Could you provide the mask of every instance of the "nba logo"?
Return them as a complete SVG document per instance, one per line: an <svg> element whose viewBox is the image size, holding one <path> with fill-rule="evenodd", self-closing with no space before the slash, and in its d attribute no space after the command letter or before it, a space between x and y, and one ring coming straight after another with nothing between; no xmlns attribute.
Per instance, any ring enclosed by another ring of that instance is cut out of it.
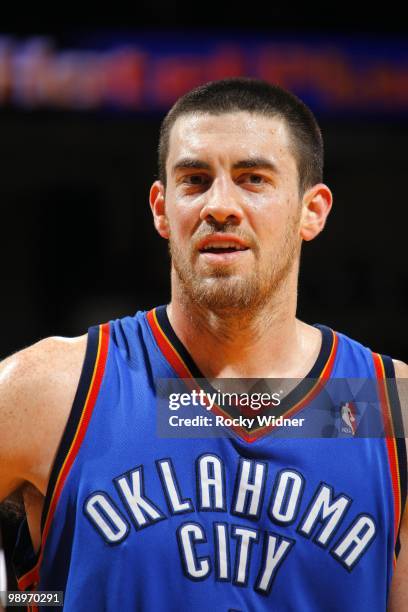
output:
<svg viewBox="0 0 408 612"><path fill-rule="evenodd" d="M341 404L340 408L341 422L341 429L342 433L350 434L354 436L356 429L357 424L356 413L356 408L353 402L346 402Z"/></svg>

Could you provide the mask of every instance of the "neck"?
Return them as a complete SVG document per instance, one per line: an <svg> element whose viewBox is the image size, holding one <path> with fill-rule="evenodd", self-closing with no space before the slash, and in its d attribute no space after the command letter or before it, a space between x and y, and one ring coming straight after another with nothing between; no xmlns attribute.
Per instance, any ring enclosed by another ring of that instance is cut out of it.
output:
<svg viewBox="0 0 408 612"><path fill-rule="evenodd" d="M174 272L172 276L172 300L168 307L169 320L175 332L190 354L204 376L213 378L256 377L303 377L309 371L317 356L321 338L319 330L309 326L296 319L297 291L297 269L293 271L266 303L254 310L233 310L220 312L203 306L190 299L180 285Z"/></svg>

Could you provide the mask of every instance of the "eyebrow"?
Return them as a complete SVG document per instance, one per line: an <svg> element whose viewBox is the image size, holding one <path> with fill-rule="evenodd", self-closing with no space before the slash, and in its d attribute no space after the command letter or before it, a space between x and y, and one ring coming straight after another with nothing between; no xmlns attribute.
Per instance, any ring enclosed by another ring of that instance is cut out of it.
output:
<svg viewBox="0 0 408 612"><path fill-rule="evenodd" d="M241 169L249 169L253 168L266 169L278 173L278 170L276 164L266 158L260 157L253 157L244 159L234 163L232 167L234 170ZM211 169L211 165L203 160L187 157L178 161L173 167L173 173L180 169L200 169L209 170Z"/></svg>

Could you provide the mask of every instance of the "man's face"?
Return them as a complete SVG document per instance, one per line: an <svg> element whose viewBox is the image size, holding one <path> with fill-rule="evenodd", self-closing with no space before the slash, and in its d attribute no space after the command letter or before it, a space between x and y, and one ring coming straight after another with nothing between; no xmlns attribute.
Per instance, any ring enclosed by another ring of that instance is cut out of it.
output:
<svg viewBox="0 0 408 612"><path fill-rule="evenodd" d="M268 302L282 285L298 262L301 243L299 229L301 206L298 189L298 175L296 161L290 149L287 128L282 120L244 112L235 112L217 116L209 114L186 115L177 119L170 133L169 153L166 165L167 179L165 206L173 271L182 291L196 303L216 311L252 310Z"/></svg>

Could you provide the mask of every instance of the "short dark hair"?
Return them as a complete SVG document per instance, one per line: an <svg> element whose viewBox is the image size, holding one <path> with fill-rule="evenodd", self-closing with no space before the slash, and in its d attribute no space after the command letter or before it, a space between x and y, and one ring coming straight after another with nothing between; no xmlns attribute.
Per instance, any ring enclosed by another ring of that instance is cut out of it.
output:
<svg viewBox="0 0 408 612"><path fill-rule="evenodd" d="M321 131L312 112L298 97L281 87L262 80L244 77L238 77L209 82L190 91L177 100L165 117L161 125L158 152L158 177L166 187L166 162L168 157L170 132L177 118L183 115L197 113L208 113L216 115L232 112L245 111L266 116L282 118L286 123L293 148L292 152L297 162L300 194L313 185L322 181L323 173L323 141Z"/></svg>

